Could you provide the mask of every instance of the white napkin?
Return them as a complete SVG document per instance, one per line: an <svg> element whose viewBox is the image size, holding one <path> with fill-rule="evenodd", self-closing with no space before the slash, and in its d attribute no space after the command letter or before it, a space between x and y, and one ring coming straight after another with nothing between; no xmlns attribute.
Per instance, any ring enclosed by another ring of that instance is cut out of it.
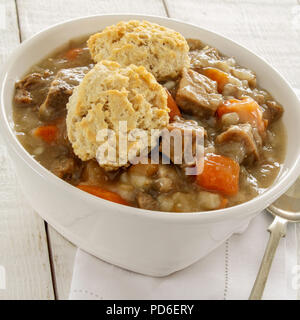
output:
<svg viewBox="0 0 300 320"><path fill-rule="evenodd" d="M130 272L102 261L90 255L79 249L75 259L75 264L69 299L183 299L248 299L251 289L256 277L263 254L268 240L269 234L266 230L273 218L267 213L263 212L252 221L246 231L242 234L235 234L221 246L207 256L191 266L183 270L166 277L160 278L149 277ZM264 299L297 299L297 273L297 247L296 226L292 223L288 228L287 236L280 243L272 267L265 291Z"/></svg>
<svg viewBox="0 0 300 320"><path fill-rule="evenodd" d="M273 218L268 214L263 212L252 221L246 231L242 234L235 234L221 246L199 261L186 269L163 278L155 278L133 273L109 264L94 257L78 249L75 260L73 276L69 299L203 299L248 299L260 265L269 236L267 228L271 223ZM263 297L265 299L297 299L297 289L300 289L300 268L297 264L297 237L295 224L289 224L286 237L282 239L277 250ZM300 92L299 88L294 89L300 99Z"/></svg>

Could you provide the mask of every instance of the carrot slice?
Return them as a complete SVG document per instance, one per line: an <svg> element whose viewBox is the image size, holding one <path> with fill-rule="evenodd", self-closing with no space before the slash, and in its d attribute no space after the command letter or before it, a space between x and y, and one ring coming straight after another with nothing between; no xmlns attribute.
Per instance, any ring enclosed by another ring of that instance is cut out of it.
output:
<svg viewBox="0 0 300 320"><path fill-rule="evenodd" d="M112 202L119 203L117 204L129 205L127 201L125 200L120 196L117 193L113 192L110 191L97 186L89 185L79 185L76 187L83 191L87 192L93 195Z"/></svg>
<svg viewBox="0 0 300 320"><path fill-rule="evenodd" d="M220 93L222 92L225 85L226 84L228 83L229 79L229 75L226 73L218 69L210 67L206 67L208 68L204 68L203 71L204 75L211 79L212 80L216 81L218 85L218 92Z"/></svg>
<svg viewBox="0 0 300 320"><path fill-rule="evenodd" d="M239 186L239 174L240 168L238 163L230 158L219 155L212 154L207 156L204 161L204 166L203 170L201 174L197 175L196 180L199 186L210 191L220 192L225 195L234 195L238 192Z"/></svg>
<svg viewBox="0 0 300 320"><path fill-rule="evenodd" d="M69 50L65 53L64 57L71 61L77 58L77 56L84 50L81 48L73 48Z"/></svg>
<svg viewBox="0 0 300 320"><path fill-rule="evenodd" d="M249 97L247 97L241 100L235 99L230 99L221 104L217 110L217 116L221 118L223 114L227 113L236 112L239 116L241 122L247 122L256 127L260 133L260 134L264 133L267 126L268 122L263 119L263 114L261 109L257 102Z"/></svg>
<svg viewBox="0 0 300 320"><path fill-rule="evenodd" d="M177 116L181 117L181 113L175 101L172 96L168 90L166 90L168 95L167 103L168 107L170 110L169 114L170 120L171 121L173 121L175 116Z"/></svg>
<svg viewBox="0 0 300 320"><path fill-rule="evenodd" d="M54 142L57 138L59 129L58 128L57 126L53 125L46 125L48 126L43 126L36 128L33 132L34 135L44 140L45 142L50 143Z"/></svg>

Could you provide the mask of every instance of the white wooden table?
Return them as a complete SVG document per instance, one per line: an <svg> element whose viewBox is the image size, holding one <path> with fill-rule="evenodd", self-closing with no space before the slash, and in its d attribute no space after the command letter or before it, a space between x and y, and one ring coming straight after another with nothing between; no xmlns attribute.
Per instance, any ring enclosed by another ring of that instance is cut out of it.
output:
<svg viewBox="0 0 300 320"><path fill-rule="evenodd" d="M135 13L166 16L194 23L225 35L243 44L266 59L286 77L295 88L300 88L300 0L160 0L22 0L0 0L0 66L4 63L11 51L23 41L44 28L56 23L72 18L88 15L108 13ZM10 162L0 157L0 191L1 199L6 199L0 203L0 264L6 268L6 290L0 290L0 299L64 299L68 297L76 248L56 232L52 227L48 225L28 206L19 206L20 201L24 201L19 194L18 184L13 172L7 177L1 175L4 169L11 166ZM14 188L13 197L5 198L7 186ZM5 154L5 146L0 136L0 148ZM300 236L300 226L297 232ZM6 183L2 182L5 177Z"/></svg>

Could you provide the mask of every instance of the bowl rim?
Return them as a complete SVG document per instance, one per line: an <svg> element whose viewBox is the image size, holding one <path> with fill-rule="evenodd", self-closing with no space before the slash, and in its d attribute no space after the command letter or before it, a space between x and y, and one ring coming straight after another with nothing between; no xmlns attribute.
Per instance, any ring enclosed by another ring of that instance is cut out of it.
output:
<svg viewBox="0 0 300 320"><path fill-rule="evenodd" d="M230 44L237 46L246 51L256 59L259 60L272 69L278 78L285 83L287 88L296 99L300 109L300 103L297 96L287 80L263 58L239 43L218 33L196 25L176 19L161 16L138 14L118 14L103 14L89 15L66 20L43 29L21 43L12 53L1 71L0 78L0 95L1 119L4 123L0 126L2 134L10 148L36 173L65 192L73 193L77 197L87 202L95 204L95 206L104 207L108 209L114 210L134 216L143 217L169 222L189 223L192 220L198 221L209 220L217 220L219 221L230 218L238 218L242 214L246 216L255 211L262 210L273 202L290 187L300 173L300 152L296 162L290 168L285 170L285 172L281 172L282 176L280 181L275 182L266 191L254 198L244 203L228 208L208 211L192 212L168 212L148 210L117 204L94 196L80 190L59 178L44 167L27 152L18 139L13 128L10 124L4 107L5 85L8 79L9 71L20 53L30 47L31 43L35 42L67 24L77 23L86 20L104 17L120 18L120 20L135 19L152 19L164 21L172 21L176 23L199 29L204 32L223 39Z"/></svg>

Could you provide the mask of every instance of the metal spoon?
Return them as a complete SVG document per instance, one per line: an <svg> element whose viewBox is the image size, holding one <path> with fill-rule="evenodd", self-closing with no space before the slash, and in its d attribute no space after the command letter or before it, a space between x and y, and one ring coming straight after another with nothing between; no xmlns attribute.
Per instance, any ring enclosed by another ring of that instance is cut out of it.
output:
<svg viewBox="0 0 300 320"><path fill-rule="evenodd" d="M294 185L289 189L287 193L282 196L273 204L269 206L266 210L274 216L275 218L271 225L269 226L268 230L270 233L270 237L261 263L259 271L250 295L249 300L257 300L261 299L263 294L269 273L277 247L281 238L285 236L288 222L300 222L300 178L298 178Z"/></svg>

